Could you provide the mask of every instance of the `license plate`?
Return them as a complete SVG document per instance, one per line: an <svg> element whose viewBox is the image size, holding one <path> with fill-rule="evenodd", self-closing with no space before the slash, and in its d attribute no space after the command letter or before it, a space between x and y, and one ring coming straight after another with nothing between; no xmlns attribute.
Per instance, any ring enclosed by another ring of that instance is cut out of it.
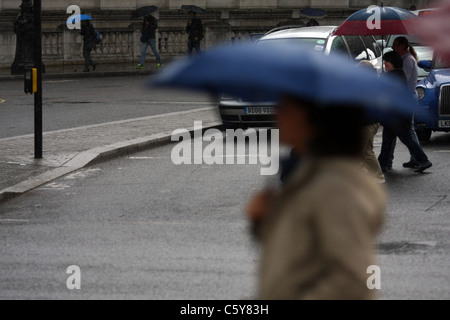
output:
<svg viewBox="0 0 450 320"><path fill-rule="evenodd" d="M450 128L450 120L439 120L439 127L442 128Z"/></svg>
<svg viewBox="0 0 450 320"><path fill-rule="evenodd" d="M262 114L274 114L274 108L273 106L271 107L245 107L244 110L244 114L248 115L250 114L255 115Z"/></svg>

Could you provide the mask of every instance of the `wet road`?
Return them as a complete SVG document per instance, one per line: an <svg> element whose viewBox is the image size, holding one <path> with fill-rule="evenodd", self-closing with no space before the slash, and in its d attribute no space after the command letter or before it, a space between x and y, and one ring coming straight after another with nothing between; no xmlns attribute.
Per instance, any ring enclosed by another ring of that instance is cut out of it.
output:
<svg viewBox="0 0 450 320"><path fill-rule="evenodd" d="M243 207L250 194L267 182L267 178L260 176L260 165L208 165L204 164L175 166L171 160L172 145L155 149L91 166L39 188L23 196L0 205L0 298L125 299L243 299L254 298L259 252L249 233L247 222L243 215ZM393 170L386 176L389 195L388 217L383 232L378 239L379 251L377 262L381 269L380 299L450 299L450 222L450 172L448 168L450 153L450 134L436 134L430 143L423 147L435 165L424 174L416 174L409 170L401 168L401 163L408 160L409 156L404 146L398 144ZM68 290L66 283L69 276L66 271L71 264L81 268L81 290ZM379 151L380 139L378 135L375 146Z"/></svg>

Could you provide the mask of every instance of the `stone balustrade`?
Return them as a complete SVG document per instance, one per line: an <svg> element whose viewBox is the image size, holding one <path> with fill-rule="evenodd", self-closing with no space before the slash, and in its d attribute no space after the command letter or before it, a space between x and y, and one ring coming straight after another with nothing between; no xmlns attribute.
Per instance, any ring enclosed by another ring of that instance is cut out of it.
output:
<svg viewBox="0 0 450 320"><path fill-rule="evenodd" d="M116 63L137 63L141 49L140 37L141 19L132 19L132 11L141 6L149 4L147 0L48 0L42 1L43 15L42 37L43 59L46 64L82 64L82 39L77 30L69 30L64 23L69 16L65 11L69 4L79 5L83 12L93 17L93 24L102 35L103 43L95 47L93 54L94 59L101 62ZM356 1L352 0L257 0L192 0L188 3L200 6L206 9L206 13L200 15L205 29L205 37L202 42L202 49L208 49L220 43L231 42L248 41L253 33L261 33L282 25L304 24L308 20L300 13L303 7L321 7L327 12L327 16L319 21L321 25L338 25L357 9L373 4L377 1L367 0ZM180 9L184 1L178 0L157 0L151 2L160 8L154 15L158 20L157 45L163 60L169 60L187 53L187 37L185 30L188 14ZM21 0L0 0L0 68L9 68L14 60L16 39L13 29L14 22L20 10ZM393 5L408 8L412 4L424 7L428 0L384 0L385 5Z"/></svg>
<svg viewBox="0 0 450 320"><path fill-rule="evenodd" d="M189 4L196 5L207 9L211 9L215 10L220 9L242 9L265 8L281 9L282 8L299 8L306 7L329 8L348 8L354 7L359 8L380 3L379 1L369 0L190 0ZM42 10L63 10L70 5L78 5L86 10L96 9L105 10L133 10L142 6L149 5L148 0L47 0L42 1ZM413 4L419 7L425 7L432 1L426 0L384 0L384 5L389 6L408 7ZM178 9L187 2L183 0L154 0L150 3L157 6L162 9ZM20 0L0 0L0 10L15 10L20 4Z"/></svg>

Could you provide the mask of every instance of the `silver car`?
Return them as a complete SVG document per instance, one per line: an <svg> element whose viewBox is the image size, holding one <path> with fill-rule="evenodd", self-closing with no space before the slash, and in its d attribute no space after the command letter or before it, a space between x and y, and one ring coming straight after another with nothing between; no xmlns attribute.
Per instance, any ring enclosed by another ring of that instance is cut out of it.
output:
<svg viewBox="0 0 450 320"><path fill-rule="evenodd" d="M343 54L354 60L367 60L371 62L379 73L381 70L381 57L382 53L375 38L371 36L334 36L333 33L338 26L315 26L313 27L299 27L295 28L289 27L284 30L276 29L267 33L257 41L255 45L268 41L282 43L298 43L308 46L319 53L327 55L332 54ZM269 127L274 126L274 118L273 118L276 102L255 103L251 101L244 101L235 97L223 96L219 104L219 110L223 124L227 128Z"/></svg>

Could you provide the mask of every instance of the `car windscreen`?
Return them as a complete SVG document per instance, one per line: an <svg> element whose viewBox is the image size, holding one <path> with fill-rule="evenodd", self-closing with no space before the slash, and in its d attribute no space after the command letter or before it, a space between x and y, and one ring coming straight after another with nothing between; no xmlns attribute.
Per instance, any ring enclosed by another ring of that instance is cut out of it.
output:
<svg viewBox="0 0 450 320"><path fill-rule="evenodd" d="M394 35L390 36L388 40L387 47L391 48L393 44L395 39L398 37L406 37L411 45L414 46L424 46L417 36L409 34L410 35Z"/></svg>
<svg viewBox="0 0 450 320"><path fill-rule="evenodd" d="M323 38L279 38L277 39L264 39L259 41L257 45L272 44L299 44L304 46L309 47L314 50L320 52L324 52L326 47L327 41L327 39Z"/></svg>

